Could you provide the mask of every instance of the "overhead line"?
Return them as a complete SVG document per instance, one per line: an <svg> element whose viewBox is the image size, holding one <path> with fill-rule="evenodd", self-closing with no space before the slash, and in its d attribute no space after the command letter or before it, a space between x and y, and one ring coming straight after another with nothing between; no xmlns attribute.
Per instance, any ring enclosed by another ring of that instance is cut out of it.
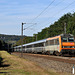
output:
<svg viewBox="0 0 75 75"><path fill-rule="evenodd" d="M40 14L34 19L38 18L43 11L50 6L50 4L52 4L55 0L53 1L52 2L52 3L50 3ZM57 6L63 1L65 0L63 0L58 3L55 5ZM35 25L32 25L28 27L34 26ZM54 8L55 8L55 7L54 6ZM44 22L44 21L43 20L43 22ZM40 23L39 22L39 24L40 24Z"/></svg>
<svg viewBox="0 0 75 75"><path fill-rule="evenodd" d="M52 5L50 4L53 4L55 0L53 0L42 12L31 21L32 22L36 19L47 9ZM28 28L35 25L35 24L31 25L27 27Z"/></svg>
<svg viewBox="0 0 75 75"><path fill-rule="evenodd" d="M63 11L64 10L75 2L74 0L73 3L72 1L69 5L62 9L62 11L61 10L58 12L57 12L57 14ZM48 23L45 25L50 24L50 22ZM71 12L73 10L72 8ZM56 13L54 14L55 15ZM55 17L55 16L54 16L54 17Z"/></svg>
<svg viewBox="0 0 75 75"><path fill-rule="evenodd" d="M55 7L54 8L60 4L62 1L63 1L65 0L62 0L61 2L57 3ZM43 21L38 24L41 24L43 22L45 21Z"/></svg>
<svg viewBox="0 0 75 75"><path fill-rule="evenodd" d="M36 19L47 9L49 9L47 8L51 6L51 4L53 4L55 0L53 0L42 12L31 21L34 22L32 21Z"/></svg>
<svg viewBox="0 0 75 75"><path fill-rule="evenodd" d="M67 6L56 13L52 15L54 16L52 17L56 17L53 15L55 15L61 12L64 10L74 3L75 1L72 2ZM49 17L48 19L50 19ZM61 11L61 10L62 10L62 11Z"/></svg>
<svg viewBox="0 0 75 75"><path fill-rule="evenodd" d="M50 8L50 5L54 3L55 0L53 0L42 12L30 22L34 22L32 21L34 20L40 16L49 6ZM35 25L36 24L33 24L29 26L25 29L27 29ZM63 0L61 1L60 2L55 5L57 6L58 5L63 1L65 0ZM55 7L54 6L54 8L55 8Z"/></svg>
<svg viewBox="0 0 75 75"><path fill-rule="evenodd" d="M46 9L47 8L48 8L50 4L51 4L56 0L53 0L52 3L51 3L39 14L35 19L39 17ZM62 11L64 10L75 2L74 0L73 2L69 4L69 5L62 9ZM60 10L59 12L56 13L58 13L62 12ZM33 26L35 25L31 25L29 27ZM59 1L58 5L60 3ZM56 6L57 6L57 5L56 4ZM28 27L27 26L27 28L28 28Z"/></svg>
<svg viewBox="0 0 75 75"><path fill-rule="evenodd" d="M58 12L53 15L57 14L65 10L66 9L74 3L75 3L75 1L74 1L69 4L69 5L62 9ZM54 16L54 17L55 17L56 16ZM61 10L62 10L62 11L61 11Z"/></svg>

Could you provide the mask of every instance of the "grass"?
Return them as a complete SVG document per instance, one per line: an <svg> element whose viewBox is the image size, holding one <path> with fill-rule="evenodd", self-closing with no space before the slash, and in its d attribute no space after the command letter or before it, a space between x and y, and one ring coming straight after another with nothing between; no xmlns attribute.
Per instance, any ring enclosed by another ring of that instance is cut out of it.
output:
<svg viewBox="0 0 75 75"><path fill-rule="evenodd" d="M62 74L66 75L70 75L68 74L64 73L66 74L62 73L57 73L53 70L47 70L49 71L45 70L39 66L35 63L24 59L22 58L20 58L16 56L11 55L5 51L0 51L1 56L3 60L1 61L3 62L0 68L0 75L64 75Z"/></svg>

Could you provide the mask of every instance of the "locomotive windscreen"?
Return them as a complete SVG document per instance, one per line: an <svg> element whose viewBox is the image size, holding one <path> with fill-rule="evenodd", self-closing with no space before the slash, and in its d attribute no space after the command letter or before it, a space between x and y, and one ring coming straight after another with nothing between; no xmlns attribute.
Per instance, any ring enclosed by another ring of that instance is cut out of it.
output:
<svg viewBox="0 0 75 75"><path fill-rule="evenodd" d="M74 42L74 38L73 37L69 37L71 38L68 38L69 43L70 42Z"/></svg>
<svg viewBox="0 0 75 75"><path fill-rule="evenodd" d="M63 37L61 38L62 42L74 42L74 38L72 37Z"/></svg>

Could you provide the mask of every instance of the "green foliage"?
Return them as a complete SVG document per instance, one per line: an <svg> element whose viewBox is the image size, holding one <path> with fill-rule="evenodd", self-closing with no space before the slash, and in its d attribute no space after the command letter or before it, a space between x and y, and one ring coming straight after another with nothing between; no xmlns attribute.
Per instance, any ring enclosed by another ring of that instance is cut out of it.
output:
<svg viewBox="0 0 75 75"><path fill-rule="evenodd" d="M23 40L23 44L24 44L29 43L34 41L34 38L33 40L34 37L24 37ZM16 42L17 43L13 45L15 46L20 45L22 44L22 39L20 39L20 40Z"/></svg>
<svg viewBox="0 0 75 75"><path fill-rule="evenodd" d="M31 42L36 41L36 36L37 38L37 40L45 39L46 38L56 36L60 34L63 34L64 32L64 25L66 22L66 33L69 34L69 33L74 35L75 37L75 13L71 14L72 13L68 13L66 14L59 19L58 21L46 28L42 29L42 31L40 32L37 33L39 34L34 34L33 37L26 37L22 40L25 41L22 43L27 43ZM21 44L21 40L17 41L20 43L18 44L16 45L19 45Z"/></svg>
<svg viewBox="0 0 75 75"><path fill-rule="evenodd" d="M1 40L0 41L0 50L7 50L8 48L8 44L5 42Z"/></svg>
<svg viewBox="0 0 75 75"><path fill-rule="evenodd" d="M15 35L8 35L0 34L0 40L3 40L7 42L10 41L16 41L20 40L21 36ZM25 36L24 35L24 37L25 37Z"/></svg>

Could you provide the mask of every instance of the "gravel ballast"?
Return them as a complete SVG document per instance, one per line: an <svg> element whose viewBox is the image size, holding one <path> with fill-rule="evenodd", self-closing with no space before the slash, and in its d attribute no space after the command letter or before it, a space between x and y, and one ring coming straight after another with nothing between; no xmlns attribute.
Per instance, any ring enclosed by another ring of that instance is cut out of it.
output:
<svg viewBox="0 0 75 75"><path fill-rule="evenodd" d="M47 59L45 58L41 58L33 56L30 56L26 54L27 55L23 55L23 59L24 58L31 61L36 62L38 65L47 70L52 69L53 69L57 72L67 72L72 74L72 72L73 64L63 62L52 60ZM20 56L20 52L19 54L13 53L12 54L19 56Z"/></svg>

